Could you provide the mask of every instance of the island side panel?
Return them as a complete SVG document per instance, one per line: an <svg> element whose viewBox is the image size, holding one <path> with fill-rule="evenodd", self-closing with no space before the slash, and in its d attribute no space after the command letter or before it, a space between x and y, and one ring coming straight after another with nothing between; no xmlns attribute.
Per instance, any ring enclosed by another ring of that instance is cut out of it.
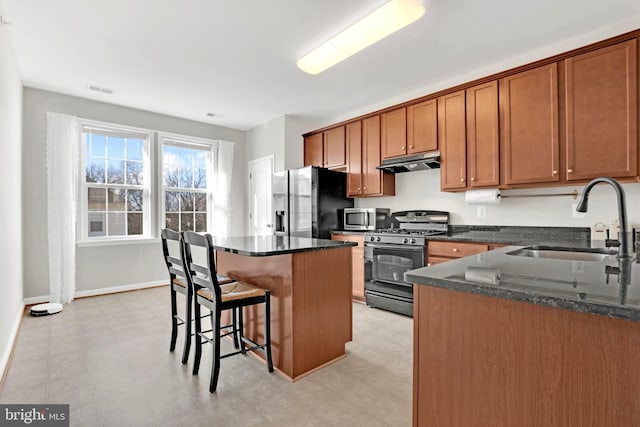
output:
<svg viewBox="0 0 640 427"><path fill-rule="evenodd" d="M261 257L255 257L240 255L222 251L217 251L217 268L219 273L267 289L271 290L271 327L272 355L274 366L280 371L289 377L294 378L293 362L292 293L292 254ZM263 332L263 305L244 308L245 333L248 337L262 343L264 339ZM223 313L224 321L228 319L228 314Z"/></svg>
<svg viewBox="0 0 640 427"><path fill-rule="evenodd" d="M431 287L423 285L414 285L414 426L584 426L631 426L640 423L640 371L637 367L640 350L640 323Z"/></svg>
<svg viewBox="0 0 640 427"><path fill-rule="evenodd" d="M351 267L351 247L305 252L293 254L293 295L294 361L294 375L299 376L345 355L345 345L352 337Z"/></svg>

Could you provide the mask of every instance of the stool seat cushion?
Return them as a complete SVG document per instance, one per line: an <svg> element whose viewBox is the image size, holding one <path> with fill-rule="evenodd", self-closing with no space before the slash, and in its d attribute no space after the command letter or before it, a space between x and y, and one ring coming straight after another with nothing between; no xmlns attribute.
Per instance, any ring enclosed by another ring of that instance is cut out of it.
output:
<svg viewBox="0 0 640 427"><path fill-rule="evenodd" d="M172 283L181 287L185 288L188 286L184 282L176 278L174 278L172 282L174 282Z"/></svg>
<svg viewBox="0 0 640 427"><path fill-rule="evenodd" d="M222 302L237 300L248 298L264 296L266 292L263 289L247 283L240 281L220 286L222 297ZM197 294L213 302L213 294L211 290L204 288L197 290Z"/></svg>

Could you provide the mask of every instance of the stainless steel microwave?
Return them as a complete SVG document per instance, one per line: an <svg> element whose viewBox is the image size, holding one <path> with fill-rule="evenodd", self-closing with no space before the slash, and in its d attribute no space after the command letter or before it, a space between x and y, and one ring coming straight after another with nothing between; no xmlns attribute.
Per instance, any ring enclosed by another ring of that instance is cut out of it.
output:
<svg viewBox="0 0 640 427"><path fill-rule="evenodd" d="M344 213L343 222L345 230L370 231L385 227L390 215L390 209L370 208L345 208Z"/></svg>

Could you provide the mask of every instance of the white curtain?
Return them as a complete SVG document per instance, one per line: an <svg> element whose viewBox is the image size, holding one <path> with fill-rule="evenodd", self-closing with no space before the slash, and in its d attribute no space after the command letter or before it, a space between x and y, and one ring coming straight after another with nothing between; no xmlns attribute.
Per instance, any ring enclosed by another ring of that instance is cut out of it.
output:
<svg viewBox="0 0 640 427"><path fill-rule="evenodd" d="M80 132L76 117L53 113L47 113L47 131L48 225L49 283L50 291L50 302L67 303L73 300L75 289L76 215L78 195L78 171Z"/></svg>
<svg viewBox="0 0 640 427"><path fill-rule="evenodd" d="M230 204L231 178L233 165L234 143L223 141L218 141L214 148L214 175L213 198L213 226L211 234L217 237L225 237L229 235Z"/></svg>

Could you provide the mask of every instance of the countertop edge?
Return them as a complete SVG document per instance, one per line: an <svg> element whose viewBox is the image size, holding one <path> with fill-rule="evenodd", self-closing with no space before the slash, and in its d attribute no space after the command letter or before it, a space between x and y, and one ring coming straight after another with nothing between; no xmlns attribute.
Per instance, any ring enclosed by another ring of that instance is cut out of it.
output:
<svg viewBox="0 0 640 427"><path fill-rule="evenodd" d="M262 257L291 254L294 253L318 251L325 250L338 249L348 247L353 247L359 245L355 242L343 241L335 241L335 244L329 246L315 247L309 247L279 250L259 251L250 251L219 246L214 245L214 248L218 251L253 257Z"/></svg>

